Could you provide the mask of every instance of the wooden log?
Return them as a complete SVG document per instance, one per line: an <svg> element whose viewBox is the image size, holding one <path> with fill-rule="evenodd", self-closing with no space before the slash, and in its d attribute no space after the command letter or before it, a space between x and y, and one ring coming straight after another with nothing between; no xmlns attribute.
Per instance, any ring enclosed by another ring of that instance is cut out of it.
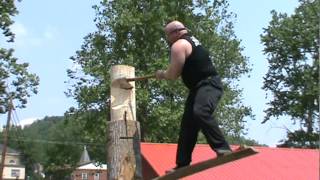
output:
<svg viewBox="0 0 320 180"><path fill-rule="evenodd" d="M107 136L108 140L107 147L107 158L108 172L107 170L109 180L136 180L143 179L142 174L142 170L140 148L140 126L138 121L136 121L135 89L135 88L127 90L119 88L116 83L111 85L111 121L108 122L107 127ZM112 67L111 74L111 81L116 79L125 77L127 78L134 77L134 68L129 66L121 65L116 66ZM134 82L129 82L134 86Z"/></svg>
<svg viewBox="0 0 320 180"><path fill-rule="evenodd" d="M140 151L140 137L139 133L140 131L139 122L130 120L126 122L125 120L119 120L117 121L110 121L108 124L108 138L107 149L108 155L107 159L108 171L108 179L125 180L131 180L142 179L142 171Z"/></svg>
<svg viewBox="0 0 320 180"><path fill-rule="evenodd" d="M112 84L111 89L111 121L122 120L123 120L123 116L126 111L127 113L127 120L136 120L136 114L135 85L135 81L129 83L133 86L133 89L128 90L120 88L118 84ZM117 65L112 67L111 72L111 82L112 82L117 79L121 78L126 77L126 78L135 77L134 68L130 66L122 65Z"/></svg>

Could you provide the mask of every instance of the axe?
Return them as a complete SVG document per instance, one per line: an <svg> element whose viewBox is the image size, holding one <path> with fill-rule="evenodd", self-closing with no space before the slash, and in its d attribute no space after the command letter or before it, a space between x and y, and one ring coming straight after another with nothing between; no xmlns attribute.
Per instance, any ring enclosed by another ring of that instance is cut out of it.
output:
<svg viewBox="0 0 320 180"><path fill-rule="evenodd" d="M133 87L129 82L133 81L137 81L146 80L151 78L155 78L155 75L149 75L145 76L138 77L128 78L124 78L126 77L120 78L113 80L112 85L119 85L120 88L128 90L133 88Z"/></svg>

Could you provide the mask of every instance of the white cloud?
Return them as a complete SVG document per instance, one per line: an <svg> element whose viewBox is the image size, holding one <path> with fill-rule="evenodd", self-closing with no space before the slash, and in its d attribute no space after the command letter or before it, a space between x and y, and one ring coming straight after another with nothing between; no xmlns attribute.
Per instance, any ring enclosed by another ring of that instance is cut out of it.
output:
<svg viewBox="0 0 320 180"><path fill-rule="evenodd" d="M15 23L11 26L11 30L15 35L16 38L19 38L24 37L28 35L27 28L21 23L17 22Z"/></svg>
<svg viewBox="0 0 320 180"><path fill-rule="evenodd" d="M58 33L58 29L53 26L49 25L41 29L32 29L33 31L23 24L19 22L15 22L11 27L12 32L16 35L15 36L14 46L21 48L30 47L39 47L47 44L51 44L49 42L53 40L57 37Z"/></svg>
<svg viewBox="0 0 320 180"><path fill-rule="evenodd" d="M36 37L32 37L34 38L30 38L26 39L26 43L32 46L33 46L37 47L42 45L44 41L42 38Z"/></svg>
<svg viewBox="0 0 320 180"><path fill-rule="evenodd" d="M53 39L54 37L54 36L53 32L49 31L45 31L44 33L44 37L47 39Z"/></svg>
<svg viewBox="0 0 320 180"><path fill-rule="evenodd" d="M20 121L20 124L22 128L26 125L30 125L31 124L37 120L43 119L42 118L32 117L31 118L27 118Z"/></svg>
<svg viewBox="0 0 320 180"><path fill-rule="evenodd" d="M43 34L43 37L46 39L51 40L53 39L57 36L58 32L57 28L51 26L47 26Z"/></svg>

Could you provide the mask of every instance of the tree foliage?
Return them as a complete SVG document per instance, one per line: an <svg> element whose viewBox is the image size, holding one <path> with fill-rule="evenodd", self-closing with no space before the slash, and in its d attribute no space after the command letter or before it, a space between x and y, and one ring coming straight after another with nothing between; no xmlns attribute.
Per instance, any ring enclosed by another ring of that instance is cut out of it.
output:
<svg viewBox="0 0 320 180"><path fill-rule="evenodd" d="M15 22L12 20L12 16L14 16L18 14L18 12L14 3L14 0L7 0L5 1L1 1L0 4L0 28L3 32L3 34L4 36L9 38L8 42L9 40L11 43L14 39L14 33L12 33L9 27L9 26L13 24Z"/></svg>
<svg viewBox="0 0 320 180"><path fill-rule="evenodd" d="M26 175L33 179L42 179L39 172L35 172L35 164L41 164L44 168L43 173L45 173L47 179L63 179L70 176L71 172L77 167L84 146L86 146L91 160L100 163L105 163L106 151L105 153L106 142L101 140L102 138L95 139L91 135L86 133L85 126L74 119L78 118L69 116L61 117L51 116L53 117L47 117L38 120L29 125L27 125L23 128L16 126L12 127L9 136L9 147L19 150L23 153L24 160L26 167ZM260 145L253 140L247 139L243 137L240 137L242 143L249 145ZM228 135L227 138L230 143L239 143L239 138L236 139ZM199 143L206 143L206 142L202 134L199 138Z"/></svg>
<svg viewBox="0 0 320 180"><path fill-rule="evenodd" d="M75 65L73 69L68 70L69 81L70 87L66 93L77 100L79 107L70 109L70 113L79 113L90 112L90 117L82 118L88 130L98 135L105 133L106 120L109 120L110 96L110 70L113 65L124 64L135 67L137 76L152 74L157 70L166 68L169 54L163 30L164 25L170 21L176 19L182 21L210 52L214 63L225 82L225 95L216 114L221 123L225 127L226 133L232 135L244 133L244 117L251 116L251 109L241 103L241 90L237 89L236 81L243 75L250 71L247 58L241 54L242 48L233 31L233 22L234 14L228 12L228 1L192 1L188 0L176 1L163 1L125 0L109 1L105 0L95 7L96 13L96 31L87 35L81 48L71 59ZM141 122L142 139L146 141L167 142L175 142L178 135L176 131L179 127L180 120L187 91L180 81L176 82L155 81L151 80L136 83L137 109L137 120Z"/></svg>
<svg viewBox="0 0 320 180"><path fill-rule="evenodd" d="M77 121L71 120L72 117L54 117L47 117L38 120L33 123L22 128L18 126L12 127L9 136L9 146L19 150L23 153L26 167L27 175L35 179L39 174L34 174L34 166L39 163L43 166L46 177L50 177L53 179L62 179L69 176L71 173L78 165L82 151L84 146L87 146L91 160L98 162L105 163L105 148L106 144L105 141L100 142L87 135L84 130L84 126Z"/></svg>
<svg viewBox="0 0 320 180"><path fill-rule="evenodd" d="M272 18L268 27L264 29L264 33L261 36L261 40L265 47L263 52L268 55L269 70L265 76L263 89L272 92L272 97L268 105L270 106L265 110L266 114L264 122L270 119L270 117L278 117L284 115L288 115L295 121L299 121L306 129L308 133L313 133L315 127L319 118L319 41L319 20L320 4L319 0L311 1L300 0L300 6L296 8L294 14L290 16L284 13L271 12Z"/></svg>
<svg viewBox="0 0 320 180"><path fill-rule="evenodd" d="M28 63L18 63L18 59L13 56L14 49L7 49L0 47L0 113L3 113L7 111L9 99L15 101L15 107L20 108L24 108L27 102L27 98L31 96L32 93L37 94L37 87L39 83L39 77L27 71ZM16 8L13 0L0 1L0 28L4 37L8 39L7 42L14 42L14 33L10 30L10 26L14 23L12 19L13 16L19 14Z"/></svg>
<svg viewBox="0 0 320 180"><path fill-rule="evenodd" d="M320 4L319 0L311 1L300 0L300 5L295 10L294 14L290 16L272 11L272 19L268 27L264 29L264 34L260 37L265 46L264 51L268 56L269 70L265 76L263 89L270 91L273 96L268 104L269 108L265 110L266 114L264 122L270 119L270 117L279 117L285 115L289 115L295 124L297 120L303 128L293 132L288 132L287 139L281 141L280 147L305 147L314 148L319 145L317 135L319 131L317 128L320 123L319 118L319 95L320 91L319 80L319 32Z"/></svg>
<svg viewBox="0 0 320 180"><path fill-rule="evenodd" d="M26 125L23 129L19 126L13 126L10 131L9 138L9 146L19 150L23 153L24 161L25 166L26 164L26 174L33 179L39 179L37 174L34 168L36 164L45 165L48 161L48 157L46 151L51 145L47 143L51 141L50 140L49 133L51 128L55 127L61 118L62 117L46 117L43 119L35 121L32 125Z"/></svg>
<svg viewBox="0 0 320 180"><path fill-rule="evenodd" d="M311 133L305 131L301 129L293 132L290 132L290 130L287 134L287 138L284 140L280 140L281 144L276 147L282 147L307 148L312 148L314 149L319 148L320 144L319 143L319 134L315 132L311 132Z"/></svg>

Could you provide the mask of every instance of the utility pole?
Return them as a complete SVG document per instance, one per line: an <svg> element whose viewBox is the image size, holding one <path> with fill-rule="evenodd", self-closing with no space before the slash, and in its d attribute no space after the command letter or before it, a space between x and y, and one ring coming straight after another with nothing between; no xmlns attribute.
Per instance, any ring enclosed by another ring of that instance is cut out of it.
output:
<svg viewBox="0 0 320 180"><path fill-rule="evenodd" d="M13 108L12 100L10 98L8 106L8 115L7 120L6 127L3 133L3 147L1 159L0 174L0 180L3 180L3 172L5 164L5 157L7 149L8 137L9 128L10 126L11 116Z"/></svg>

